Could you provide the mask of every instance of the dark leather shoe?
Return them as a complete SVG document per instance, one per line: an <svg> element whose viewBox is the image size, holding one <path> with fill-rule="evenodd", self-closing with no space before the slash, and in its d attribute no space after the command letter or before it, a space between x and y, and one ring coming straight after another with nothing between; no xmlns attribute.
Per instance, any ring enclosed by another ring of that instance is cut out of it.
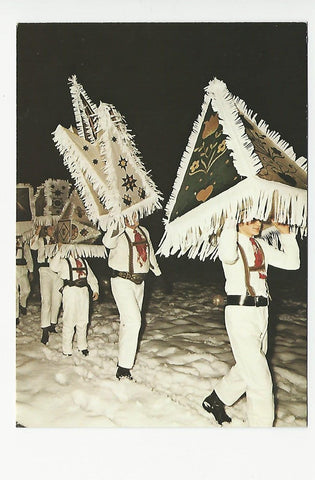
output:
<svg viewBox="0 0 315 480"><path fill-rule="evenodd" d="M27 308L20 305L19 307L20 311L21 314L25 316L27 313Z"/></svg>
<svg viewBox="0 0 315 480"><path fill-rule="evenodd" d="M20 322L19 318L16 318L16 325L19 325Z"/></svg>
<svg viewBox="0 0 315 480"><path fill-rule="evenodd" d="M226 414L225 410L225 406L224 404L217 395L215 391L213 391L209 396L205 398L202 404L203 408L209 413L212 413L216 420L221 426L223 422L231 423L231 418Z"/></svg>
<svg viewBox="0 0 315 480"><path fill-rule="evenodd" d="M116 378L118 378L118 380L123 379L121 378L126 378L130 380L133 380L133 378L129 369L118 366L116 373Z"/></svg>
<svg viewBox="0 0 315 480"><path fill-rule="evenodd" d="M56 330L56 324L51 324L48 328L50 333L58 333Z"/></svg>
<svg viewBox="0 0 315 480"><path fill-rule="evenodd" d="M45 344L46 345L48 343L49 339L49 328L51 327L46 327L42 328L42 334L41 343Z"/></svg>
<svg viewBox="0 0 315 480"><path fill-rule="evenodd" d="M89 350L87 349L85 349L81 351L82 355L87 356L89 355Z"/></svg>

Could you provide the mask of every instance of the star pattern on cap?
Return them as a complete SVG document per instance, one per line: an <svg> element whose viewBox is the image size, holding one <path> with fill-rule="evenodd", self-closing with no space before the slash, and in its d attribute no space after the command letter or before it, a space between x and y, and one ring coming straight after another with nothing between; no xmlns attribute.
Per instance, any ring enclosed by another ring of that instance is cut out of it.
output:
<svg viewBox="0 0 315 480"><path fill-rule="evenodd" d="M132 200L130 196L128 194L124 194L123 199L123 203L127 206L129 206L130 205Z"/></svg>
<svg viewBox="0 0 315 480"><path fill-rule="evenodd" d="M126 159L120 156L120 161L119 159L118 166L119 166L125 170L126 172L126 169L128 162Z"/></svg>
<svg viewBox="0 0 315 480"><path fill-rule="evenodd" d="M138 194L139 198L144 199L146 197L145 190L141 187L139 187L138 190Z"/></svg>
<svg viewBox="0 0 315 480"><path fill-rule="evenodd" d="M130 175L130 177L127 173L125 178L123 178L124 183L121 185L126 188L126 191L130 190L133 191L133 190L136 186L136 182L137 180L133 178L133 175Z"/></svg>

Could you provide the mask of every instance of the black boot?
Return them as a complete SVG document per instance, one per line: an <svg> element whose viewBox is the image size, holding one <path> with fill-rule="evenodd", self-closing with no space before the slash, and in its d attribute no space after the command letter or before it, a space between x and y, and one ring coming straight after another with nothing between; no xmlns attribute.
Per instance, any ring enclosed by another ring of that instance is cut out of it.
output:
<svg viewBox="0 0 315 480"><path fill-rule="evenodd" d="M26 315L27 313L27 308L20 305L20 311L22 315Z"/></svg>
<svg viewBox="0 0 315 480"><path fill-rule="evenodd" d="M117 370L116 374L116 378L118 378L118 380L123 379L121 378L126 378L130 380L133 380L130 370L126 368L120 367L119 364Z"/></svg>
<svg viewBox="0 0 315 480"><path fill-rule="evenodd" d="M221 426L223 422L227 422L229 423L231 422L231 418L226 414L225 410L225 406L224 404L217 395L215 391L213 391L209 396L205 398L202 404L203 408L209 413L212 413L216 420Z"/></svg>
<svg viewBox="0 0 315 480"><path fill-rule="evenodd" d="M48 343L49 339L49 328L51 327L46 327L42 328L42 334L41 343L42 343L46 345Z"/></svg>
<svg viewBox="0 0 315 480"><path fill-rule="evenodd" d="M56 330L56 324L52 324L48 327L46 328L48 328L50 333L58 333Z"/></svg>

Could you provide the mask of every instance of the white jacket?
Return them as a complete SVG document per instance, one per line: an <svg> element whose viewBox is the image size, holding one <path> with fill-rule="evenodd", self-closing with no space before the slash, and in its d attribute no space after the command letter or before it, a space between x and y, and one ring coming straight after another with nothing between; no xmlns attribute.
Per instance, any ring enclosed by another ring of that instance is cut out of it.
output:
<svg viewBox="0 0 315 480"><path fill-rule="evenodd" d="M60 253L61 252L57 252L55 256L50 260L49 265L51 269L55 272L64 280L69 280L70 278L69 266L67 261L65 258L61 258ZM97 279L94 274L92 270L88 264L86 260L87 268L87 281L93 293L99 293L99 288ZM74 257L70 255L69 258L72 267L76 268L76 263ZM74 270L73 273L73 280L77 280L79 277L78 272ZM84 266L84 263L80 257L79 259Z"/></svg>
<svg viewBox="0 0 315 480"><path fill-rule="evenodd" d="M105 234L103 238L103 243L110 251L108 261L109 267L118 271L129 272L129 244L124 231L128 236L132 243L134 240L134 230L126 226L126 228L117 232L113 231L113 229L109 229ZM147 254L147 258L144 263L138 261L138 254L136 246L132 246L133 252L133 267L134 273L148 273L150 269L157 276L162 275L156 259L148 230L141 226L136 228L137 233L138 232L143 236L142 232L144 233L148 243Z"/></svg>
<svg viewBox="0 0 315 480"><path fill-rule="evenodd" d="M243 247L249 266L254 265L255 260L253 247L248 237L242 234L236 232L236 228L230 228L225 225L220 236L218 248L219 257L222 262L226 280L225 290L228 295L246 295L246 288L244 268L244 264L238 247L237 242ZM293 233L279 235L281 244L283 251L277 249L270 245L264 240L255 238L263 250L265 258L265 268L267 272L268 264L282 269L291 270L297 270L300 266L299 248ZM267 296L266 285L266 281L259 277L259 272L250 272L250 284L254 289L256 295Z"/></svg>

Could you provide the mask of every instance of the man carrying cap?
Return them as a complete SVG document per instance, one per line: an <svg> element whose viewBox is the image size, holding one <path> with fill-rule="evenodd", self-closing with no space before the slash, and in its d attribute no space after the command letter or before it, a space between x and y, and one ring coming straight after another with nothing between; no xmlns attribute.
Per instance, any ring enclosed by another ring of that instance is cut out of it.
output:
<svg viewBox="0 0 315 480"><path fill-rule="evenodd" d="M213 414L219 424L232 421L225 411L225 405L231 406L246 392L248 426L253 427L272 427L274 419L274 407L272 379L266 358L267 345L268 312L269 296L267 282L267 271L268 265L288 270L296 270L300 267L299 250L294 234L290 232L289 226L273 222L280 234L281 250L275 248L264 241L254 238L260 234L262 221L255 219L251 221L237 224L234 220L226 220L219 242L218 253L223 266L226 281L225 288L227 295L227 304L225 308L225 323L235 361L235 365L231 369L216 385L213 391L203 402L203 408L208 412Z"/></svg>
<svg viewBox="0 0 315 480"><path fill-rule="evenodd" d="M108 264L112 270L111 279L111 288L120 316L119 346L118 365L116 376L119 379L124 378L132 379L131 370L134 364L137 348L139 331L141 326L141 312L144 293L144 280L150 269L151 269L156 276L162 275L156 259L150 237L147 229L139 225L138 213L134 213L131 221L125 218L125 228L108 229L103 238L104 245L110 250Z"/></svg>

